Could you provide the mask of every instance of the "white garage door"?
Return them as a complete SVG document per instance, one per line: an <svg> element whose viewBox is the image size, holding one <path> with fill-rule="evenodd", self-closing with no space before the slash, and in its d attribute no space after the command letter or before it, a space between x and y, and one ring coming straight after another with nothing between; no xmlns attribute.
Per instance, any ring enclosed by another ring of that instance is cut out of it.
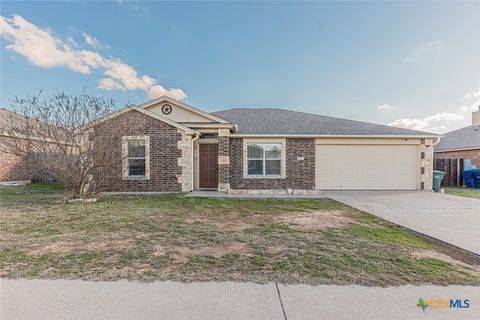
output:
<svg viewBox="0 0 480 320"><path fill-rule="evenodd" d="M316 145L316 189L341 189L352 190L356 189L371 190L415 190L417 187L418 167L417 162L417 145Z"/></svg>

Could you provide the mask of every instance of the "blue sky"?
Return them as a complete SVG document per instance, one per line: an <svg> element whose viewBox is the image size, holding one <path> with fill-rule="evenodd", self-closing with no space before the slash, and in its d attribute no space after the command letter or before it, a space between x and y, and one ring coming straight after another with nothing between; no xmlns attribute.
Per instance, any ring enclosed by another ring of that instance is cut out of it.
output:
<svg viewBox="0 0 480 320"><path fill-rule="evenodd" d="M207 111L212 111L235 107L278 107L385 124L442 132L468 125L470 121L470 113L480 101L480 3L300 3L268 2L256 3L208 2L181 3L137 2L1 2L1 105L7 108L9 99L38 92L41 88L47 93L58 90L79 93L85 88L90 93L114 98L120 107L128 103L140 103L160 94L166 93Z"/></svg>

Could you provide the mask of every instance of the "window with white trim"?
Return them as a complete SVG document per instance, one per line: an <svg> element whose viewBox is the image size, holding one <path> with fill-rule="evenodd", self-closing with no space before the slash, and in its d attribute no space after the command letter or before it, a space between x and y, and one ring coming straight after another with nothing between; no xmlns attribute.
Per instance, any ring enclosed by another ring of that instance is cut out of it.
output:
<svg viewBox="0 0 480 320"><path fill-rule="evenodd" d="M247 146L247 175L263 175L267 176L274 175L281 175L282 161L282 143L248 143Z"/></svg>
<svg viewBox="0 0 480 320"><path fill-rule="evenodd" d="M140 178L149 179L149 136L141 136L139 137L124 137L124 154L125 158L124 163L124 177L129 178Z"/></svg>

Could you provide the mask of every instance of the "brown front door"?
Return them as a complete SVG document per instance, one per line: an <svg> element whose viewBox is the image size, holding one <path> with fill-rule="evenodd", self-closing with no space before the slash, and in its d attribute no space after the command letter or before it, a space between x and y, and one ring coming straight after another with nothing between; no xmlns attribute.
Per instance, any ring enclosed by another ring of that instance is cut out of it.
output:
<svg viewBox="0 0 480 320"><path fill-rule="evenodd" d="M199 188L218 188L218 145L214 144L200 144L199 155Z"/></svg>

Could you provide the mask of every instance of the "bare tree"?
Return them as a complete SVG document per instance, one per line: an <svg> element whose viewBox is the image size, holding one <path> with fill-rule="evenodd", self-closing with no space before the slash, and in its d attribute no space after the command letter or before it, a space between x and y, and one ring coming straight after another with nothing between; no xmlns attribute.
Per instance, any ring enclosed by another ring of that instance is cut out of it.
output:
<svg viewBox="0 0 480 320"><path fill-rule="evenodd" d="M115 105L113 101L87 94L82 94L78 96L62 93L58 93L43 99L40 94L22 98L15 97L10 103L10 109L16 113L9 113L9 119L4 119L0 124L0 133L6 138L0 139L0 151L22 158L28 165L30 172L47 172L55 177L67 189L69 198L89 198L112 187L112 178L109 185L102 182L102 174L122 167L122 157L118 157L118 152L122 146L122 127L109 127L92 125L115 110Z"/></svg>

